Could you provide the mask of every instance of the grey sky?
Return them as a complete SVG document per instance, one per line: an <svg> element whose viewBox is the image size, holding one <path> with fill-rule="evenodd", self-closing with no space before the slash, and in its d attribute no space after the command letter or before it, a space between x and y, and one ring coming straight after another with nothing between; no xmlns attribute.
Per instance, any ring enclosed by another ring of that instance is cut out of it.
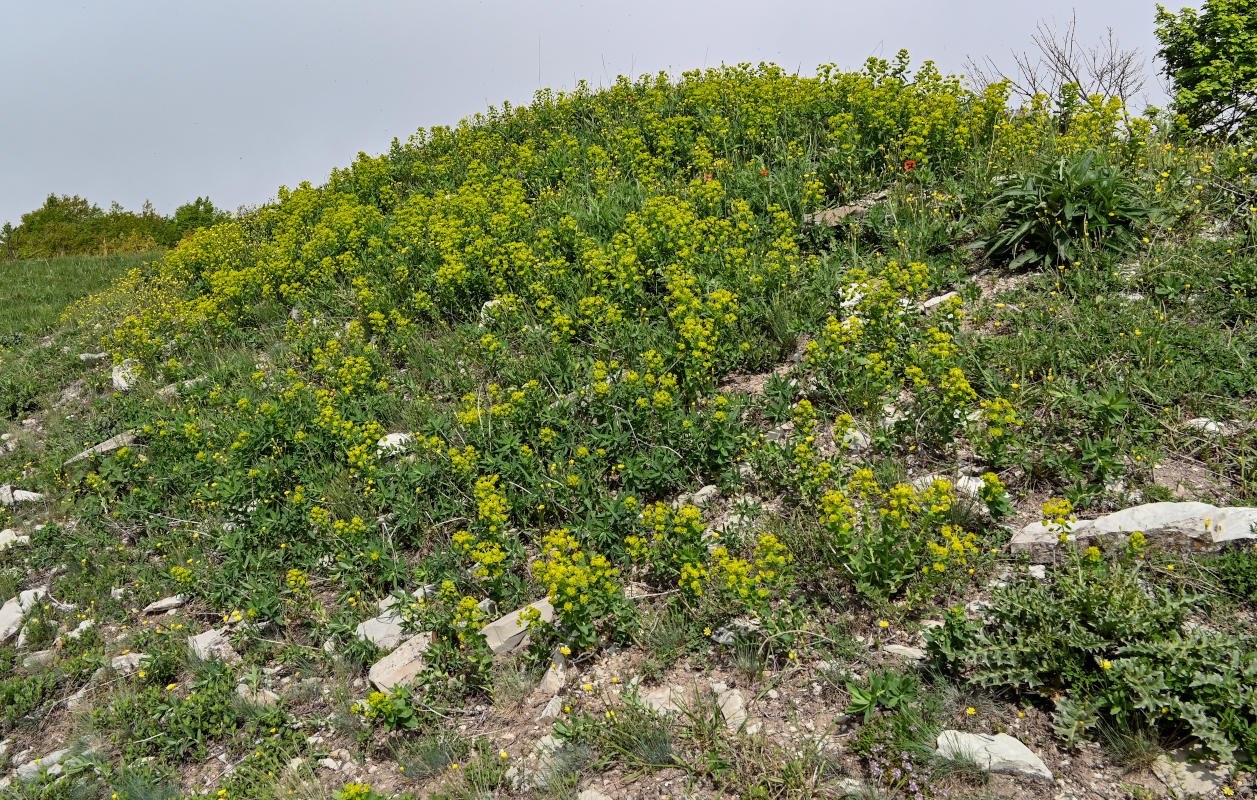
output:
<svg viewBox="0 0 1257 800"><path fill-rule="evenodd" d="M0 126L0 222L39 206L48 192L79 194L104 207L115 200L132 209L148 198L164 213L200 194L227 208L267 201L279 185L322 181L333 167L347 165L360 150L376 154L421 126L448 124L504 100L522 104L537 87L571 88L578 79L604 85L618 75L763 60L808 72L823 62L855 69L870 55L890 56L903 46L917 62L933 58L945 72L962 72L966 56L990 55L1007 62L1009 47L1026 48L1038 19L1066 20L1078 5L1080 38L1089 44L1111 25L1124 47L1138 47L1152 66L1154 2L1110 0L1100 3L1009 0L894 1L740 0L701 3L672 0L509 2L356 2L248 0L117 0L70 3L53 0L3 0L0 61L6 112Z"/></svg>

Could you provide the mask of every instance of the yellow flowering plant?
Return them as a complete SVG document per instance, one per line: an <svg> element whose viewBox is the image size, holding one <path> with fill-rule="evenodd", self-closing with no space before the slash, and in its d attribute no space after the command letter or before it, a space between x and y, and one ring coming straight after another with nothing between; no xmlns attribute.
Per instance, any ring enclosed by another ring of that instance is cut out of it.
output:
<svg viewBox="0 0 1257 800"><path fill-rule="evenodd" d="M545 587L558 619L554 626L557 639L566 642L574 652L586 651L593 648L601 635L611 639L620 639L630 631L632 611L625 597L618 570L603 555L588 551L567 528L549 531L542 541L542 557L533 563L532 570L537 580Z"/></svg>

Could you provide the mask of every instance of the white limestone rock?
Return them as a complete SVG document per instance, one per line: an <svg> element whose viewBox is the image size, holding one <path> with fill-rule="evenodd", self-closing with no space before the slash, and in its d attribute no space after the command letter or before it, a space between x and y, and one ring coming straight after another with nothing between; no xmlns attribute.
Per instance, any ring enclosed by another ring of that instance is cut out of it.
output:
<svg viewBox="0 0 1257 800"><path fill-rule="evenodd" d="M837 443L845 450L854 453L859 453L867 451L872 445L872 440L868 435L858 429L852 428L844 433Z"/></svg>
<svg viewBox="0 0 1257 800"><path fill-rule="evenodd" d="M136 443L137 437L133 431L125 431L95 445L87 449L64 462L63 466L69 466L80 461L87 459L94 455L100 455L118 450L124 447L131 447Z"/></svg>
<svg viewBox="0 0 1257 800"><path fill-rule="evenodd" d="M189 600L187 596L180 594L162 598L146 606L142 611L143 614L152 614L164 612L179 608L186 604Z"/></svg>
<svg viewBox="0 0 1257 800"><path fill-rule="evenodd" d="M225 628L212 629L188 638L189 647L193 655L202 661L220 660L228 664L234 664L241 661L240 655L235 651L225 633L227 629Z"/></svg>
<svg viewBox="0 0 1257 800"><path fill-rule="evenodd" d="M371 643L382 650L391 651L400 645L404 637L401 615L396 611L389 609L383 613L359 624L355 630L355 636L360 640Z"/></svg>
<svg viewBox="0 0 1257 800"><path fill-rule="evenodd" d="M1183 798L1220 796L1219 791L1230 777L1226 766L1216 762L1206 761L1192 761L1190 751L1180 750L1170 753L1160 755L1154 763L1152 769L1157 778L1165 785L1173 797Z"/></svg>
<svg viewBox="0 0 1257 800"><path fill-rule="evenodd" d="M413 436L406 433L390 433L380 438L377 442L376 447L377 455L384 457L399 455L405 452L414 441Z"/></svg>
<svg viewBox="0 0 1257 800"><path fill-rule="evenodd" d="M717 693L716 702L725 721L726 727L731 731L738 731L747 719L747 713L743 696L738 689L725 689Z"/></svg>
<svg viewBox="0 0 1257 800"><path fill-rule="evenodd" d="M38 588L20 593L18 597L12 598L0 607L0 644L4 644L21 630L24 618L46 594L46 589Z"/></svg>
<svg viewBox="0 0 1257 800"><path fill-rule="evenodd" d="M0 552L14 546L28 544L30 540L30 536L13 529L0 530Z"/></svg>
<svg viewBox="0 0 1257 800"><path fill-rule="evenodd" d="M959 297L958 293L954 291L950 291L946 293L926 300L921 305L922 311L929 312L951 299Z"/></svg>
<svg viewBox="0 0 1257 800"><path fill-rule="evenodd" d="M1091 520L1080 520L1067 526L1067 541L1083 544L1100 539L1126 536L1139 530L1149 542L1165 548L1189 552L1216 552L1229 542L1257 539L1257 507L1219 507L1199 502L1157 502L1135 506ZM1060 545L1059 534L1039 522L1025 526L1013 536L1009 547L1014 554L1028 554L1033 562L1044 563L1051 561Z"/></svg>
<svg viewBox="0 0 1257 800"><path fill-rule="evenodd" d="M22 782L32 782L39 779L41 775L57 776L63 773L62 762L70 752L68 748L54 751L40 758L35 759L22 765L17 768L17 779Z"/></svg>
<svg viewBox="0 0 1257 800"><path fill-rule="evenodd" d="M61 635L58 640L77 640L85 633L90 630L95 626L95 621L91 619L84 619L75 628Z"/></svg>
<svg viewBox="0 0 1257 800"><path fill-rule="evenodd" d="M562 654L561 646L556 648L552 654L551 661L536 690L544 696L556 695L565 686L567 674L567 657Z"/></svg>
<svg viewBox="0 0 1257 800"><path fill-rule="evenodd" d="M37 670L41 670L52 664L55 659L55 650L47 649L34 652L23 657L22 664L23 668L32 671Z"/></svg>
<svg viewBox="0 0 1257 800"><path fill-rule="evenodd" d="M1190 419L1183 423L1184 428L1195 431L1208 434L1226 435L1232 431L1232 426L1224 422L1220 422L1209 418L1202 417Z"/></svg>
<svg viewBox="0 0 1257 800"><path fill-rule="evenodd" d="M836 227L842 224L849 218L860 219L867 215L868 209L861 205L846 205L835 208L819 210L804 215L804 222L812 225L828 227Z"/></svg>
<svg viewBox="0 0 1257 800"><path fill-rule="evenodd" d="M705 485L691 494L683 494L674 502L673 506L679 508L685 505L692 505L701 508L711 505L719 497L719 489L714 485Z"/></svg>
<svg viewBox="0 0 1257 800"><path fill-rule="evenodd" d="M683 687L666 685L639 692L638 698L643 706L660 714L667 715L678 713L691 697L691 693Z"/></svg>
<svg viewBox="0 0 1257 800"><path fill-rule="evenodd" d="M127 359L123 363L114 366L111 373L111 380L114 390L120 392L126 392L133 388L139 376L139 365L137 360Z"/></svg>
<svg viewBox="0 0 1257 800"><path fill-rule="evenodd" d="M926 659L926 652L920 648L897 644L888 644L883 647L884 651L890 654L906 660L920 662Z"/></svg>
<svg viewBox="0 0 1257 800"><path fill-rule="evenodd" d="M149 657L148 654L140 652L126 653L113 657L110 662L110 668L121 676L126 676L138 671L143 661Z"/></svg>
<svg viewBox="0 0 1257 800"><path fill-rule="evenodd" d="M987 772L1008 774L1052 782L1053 776L1042 760L1020 741L1006 734L989 735L968 733L954 730L944 730L938 737L936 743L937 753L945 757L970 759Z"/></svg>
<svg viewBox="0 0 1257 800"><path fill-rule="evenodd" d="M549 700L539 716L539 721L544 723L553 721L558 718L564 705L563 698L556 695Z"/></svg>
<svg viewBox="0 0 1257 800"><path fill-rule="evenodd" d="M236 687L236 694L247 703L257 706L267 707L276 705L279 701L279 696L268 689L260 687L256 689L251 688L247 683L238 683Z"/></svg>
<svg viewBox="0 0 1257 800"><path fill-rule="evenodd" d="M530 639L528 623L524 619L523 614L530 609L536 609L539 613L539 621L547 623L553 622L555 618L554 608L546 598L516 610L486 625L481 631L491 651L496 655L502 655L514 652L527 644Z"/></svg>
<svg viewBox="0 0 1257 800"><path fill-rule="evenodd" d="M710 636L713 641L723 646L732 647L738 639L759 630L761 624L756 620L749 617L735 619L713 631Z"/></svg>
<svg viewBox="0 0 1257 800"><path fill-rule="evenodd" d="M20 504L40 502L45 499L43 494L26 490L18 489L9 484L0 485L0 505L10 507L12 507Z"/></svg>
<svg viewBox="0 0 1257 800"><path fill-rule="evenodd" d="M426 664L424 655L432 640L431 633L423 632L409 638L390 653L371 667L368 676L372 684L381 691L387 692L398 686L404 686L413 680L423 669Z"/></svg>

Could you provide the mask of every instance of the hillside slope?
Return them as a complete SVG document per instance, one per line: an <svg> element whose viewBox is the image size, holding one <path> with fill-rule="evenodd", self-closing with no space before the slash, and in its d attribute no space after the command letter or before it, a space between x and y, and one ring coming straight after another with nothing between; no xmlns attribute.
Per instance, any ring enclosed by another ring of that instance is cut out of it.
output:
<svg viewBox="0 0 1257 800"><path fill-rule="evenodd" d="M1252 148L1186 143L1102 98L1009 111L1002 85L979 94L903 56L849 73L822 66L814 79L749 65L554 94L426 132L213 228L73 308L52 341L3 352L2 371L43 377L37 410L12 422L3 463L8 540L1 553L0 733L14 797L742 797L1139 795L1164 790L1174 758L1205 758L1228 791L1252 791L1245 761L1257 757L1257 658L1254 654L1257 284Z"/></svg>

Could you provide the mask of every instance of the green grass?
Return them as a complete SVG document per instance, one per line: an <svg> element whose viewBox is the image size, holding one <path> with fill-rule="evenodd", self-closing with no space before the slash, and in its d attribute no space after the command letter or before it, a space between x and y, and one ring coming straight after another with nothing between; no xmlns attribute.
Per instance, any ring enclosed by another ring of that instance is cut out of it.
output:
<svg viewBox="0 0 1257 800"><path fill-rule="evenodd" d="M12 343L19 337L29 337L41 334L57 323L62 312L81 298L106 288L125 271L154 259L157 254L125 254L105 256L71 256L58 258L0 261L0 286L4 286L4 303L0 305L0 344Z"/></svg>

